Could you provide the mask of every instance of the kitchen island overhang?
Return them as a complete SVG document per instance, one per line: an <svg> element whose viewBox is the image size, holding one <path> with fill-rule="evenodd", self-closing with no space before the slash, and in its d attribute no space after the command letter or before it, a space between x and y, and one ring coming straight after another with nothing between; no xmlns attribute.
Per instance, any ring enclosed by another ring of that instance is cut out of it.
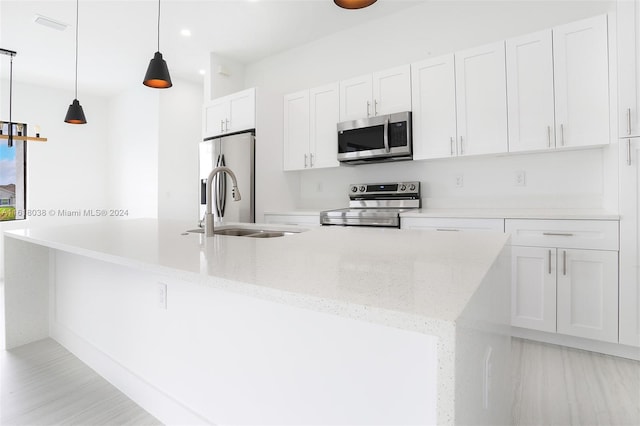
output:
<svg viewBox="0 0 640 426"><path fill-rule="evenodd" d="M19 230L5 233L7 348L51 335L162 421L180 423L189 418L198 423L383 423L460 424L507 421L510 404L508 384L509 308L509 252L505 235L349 228L319 228L282 238L262 239L222 236L206 239L196 234L182 235L186 224L145 220L130 220L60 228ZM160 286L166 286L166 310L157 304ZM243 417L241 407L251 405L258 417Z"/></svg>

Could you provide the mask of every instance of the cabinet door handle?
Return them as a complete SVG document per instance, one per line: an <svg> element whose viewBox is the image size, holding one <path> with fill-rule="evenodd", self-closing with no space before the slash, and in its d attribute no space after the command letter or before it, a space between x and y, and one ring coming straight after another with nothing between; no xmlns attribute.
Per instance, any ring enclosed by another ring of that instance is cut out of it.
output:
<svg viewBox="0 0 640 426"><path fill-rule="evenodd" d="M310 167L313 167L314 165L314 154L312 153L310 153Z"/></svg>
<svg viewBox="0 0 640 426"><path fill-rule="evenodd" d="M367 101L367 116L368 118L371 114L370 113L370 101Z"/></svg>
<svg viewBox="0 0 640 426"><path fill-rule="evenodd" d="M221 120L220 131L220 132L224 132L224 120Z"/></svg>
<svg viewBox="0 0 640 426"><path fill-rule="evenodd" d="M307 168L308 166L308 155L306 154L304 154L304 167Z"/></svg>
<svg viewBox="0 0 640 426"><path fill-rule="evenodd" d="M548 145L549 149L551 146L551 126L547 126Z"/></svg>
<svg viewBox="0 0 640 426"><path fill-rule="evenodd" d="M627 165L630 166L631 166L632 162L631 159L631 139L628 139L627 142Z"/></svg>
<svg viewBox="0 0 640 426"><path fill-rule="evenodd" d="M463 136L460 136L460 154L463 155L464 155L464 143Z"/></svg>
<svg viewBox="0 0 640 426"><path fill-rule="evenodd" d="M374 103L374 116L377 116L378 114L378 100L375 100Z"/></svg>
<svg viewBox="0 0 640 426"><path fill-rule="evenodd" d="M564 146L565 144L564 129L564 125L562 124L560 125L561 135L561 145Z"/></svg>
<svg viewBox="0 0 640 426"><path fill-rule="evenodd" d="M450 137L450 150L451 156L454 156L454 138L452 137Z"/></svg>
<svg viewBox="0 0 640 426"><path fill-rule="evenodd" d="M552 251L550 250L548 250L548 274L551 274L552 272L552 264L551 266L552 258Z"/></svg>
<svg viewBox="0 0 640 426"><path fill-rule="evenodd" d="M630 136L632 134L631 115L631 108L628 108L627 111L627 134Z"/></svg>
<svg viewBox="0 0 640 426"><path fill-rule="evenodd" d="M563 275L567 276L567 252L565 249L563 252Z"/></svg>
<svg viewBox="0 0 640 426"><path fill-rule="evenodd" d="M544 232L543 235L546 236L563 236L570 237L575 235L572 233L558 233L548 232Z"/></svg>

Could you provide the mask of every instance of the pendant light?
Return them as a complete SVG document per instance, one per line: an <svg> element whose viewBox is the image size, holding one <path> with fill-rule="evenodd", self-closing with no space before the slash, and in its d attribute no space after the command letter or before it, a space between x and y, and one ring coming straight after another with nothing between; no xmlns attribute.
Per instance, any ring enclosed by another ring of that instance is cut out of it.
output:
<svg viewBox="0 0 640 426"><path fill-rule="evenodd" d="M149 87L163 89L172 87L172 84L167 64L159 50L160 42L160 0L158 0L158 48L150 62L143 82L144 85Z"/></svg>
<svg viewBox="0 0 640 426"><path fill-rule="evenodd" d="M83 109L79 102L77 98L78 74L78 47L79 7L79 0L76 0L76 17L75 58L75 97L72 103L69 107L64 122L72 124L84 124L87 122L84 113Z"/></svg>
<svg viewBox="0 0 640 426"><path fill-rule="evenodd" d="M367 7L371 5L378 0L334 0L334 3L338 6L347 9L359 9Z"/></svg>

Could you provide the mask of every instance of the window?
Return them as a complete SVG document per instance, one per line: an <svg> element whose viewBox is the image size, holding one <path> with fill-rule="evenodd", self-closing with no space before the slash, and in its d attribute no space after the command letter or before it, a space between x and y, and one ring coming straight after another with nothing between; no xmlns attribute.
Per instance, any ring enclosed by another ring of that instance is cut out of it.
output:
<svg viewBox="0 0 640 426"><path fill-rule="evenodd" d="M26 170L26 142L15 140L10 148L7 140L0 140L0 221L16 220L25 218ZM4 123L2 131L3 134L8 134L8 123Z"/></svg>

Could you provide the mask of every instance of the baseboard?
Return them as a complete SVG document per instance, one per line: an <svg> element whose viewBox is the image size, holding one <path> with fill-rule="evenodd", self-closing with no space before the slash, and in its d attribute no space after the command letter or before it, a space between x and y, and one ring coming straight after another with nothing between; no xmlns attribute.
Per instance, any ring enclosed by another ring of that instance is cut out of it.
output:
<svg viewBox="0 0 640 426"><path fill-rule="evenodd" d="M164 424L169 425L210 425L214 424L132 372L88 342L67 328L52 321L50 329L50 337L54 339L87 365L126 395L137 404Z"/></svg>
<svg viewBox="0 0 640 426"><path fill-rule="evenodd" d="M512 327L512 336L532 340L585 350L634 360L640 361L640 348L636 347L619 344L593 340L553 333L551 333L517 327Z"/></svg>

